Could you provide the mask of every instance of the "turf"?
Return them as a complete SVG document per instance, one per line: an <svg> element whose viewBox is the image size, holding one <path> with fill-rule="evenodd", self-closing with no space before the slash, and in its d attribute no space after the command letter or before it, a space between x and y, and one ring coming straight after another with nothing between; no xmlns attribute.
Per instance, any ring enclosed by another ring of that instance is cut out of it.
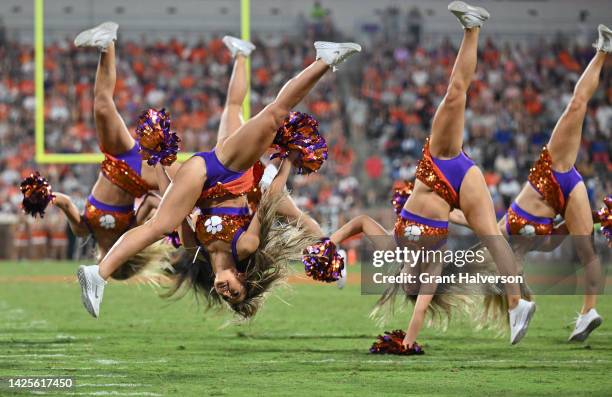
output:
<svg viewBox="0 0 612 397"><path fill-rule="evenodd" d="M0 264L0 376L68 375L75 377L76 387L68 393L47 391L48 394L159 396L248 395L284 396L357 395L373 396L552 395L612 395L612 334L609 323L604 323L585 344L566 344L571 321L580 303L580 297L539 296L538 311L526 338L519 346L509 347L506 335L498 336L492 331L474 331L467 323L453 322L446 333L427 328L420 337L427 354L417 357L380 356L368 354L368 348L380 330L367 316L376 297L360 295L359 285L350 285L340 292L335 286L299 284L272 297L255 321L248 325L222 327L230 317L216 313L204 313L189 296L177 302L162 301L153 289L143 285L111 284L106 288L102 316L97 320L90 318L81 306L78 287L72 279L64 281L56 275L73 275L76 267L74 263L4 263ZM598 309L604 318L612 319L612 296L603 296ZM384 328L404 328L408 315L404 312ZM0 395L11 395L8 389L0 389Z"/></svg>

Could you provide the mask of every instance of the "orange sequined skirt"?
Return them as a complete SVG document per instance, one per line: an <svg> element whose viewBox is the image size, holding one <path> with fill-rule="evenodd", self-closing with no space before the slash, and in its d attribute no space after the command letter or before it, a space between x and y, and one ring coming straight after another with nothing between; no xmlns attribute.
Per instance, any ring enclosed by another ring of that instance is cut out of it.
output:
<svg viewBox="0 0 612 397"><path fill-rule="evenodd" d="M200 198L200 200L205 200L216 199L224 197L237 197L248 194L250 201L255 200L257 201L260 196L259 187L259 183L263 174L264 167L262 163L258 161L254 166L245 171L243 175L236 179L226 183L222 183L218 182L213 186L202 191Z"/></svg>
<svg viewBox="0 0 612 397"><path fill-rule="evenodd" d="M416 172L416 178L426 185L442 198L453 208L459 208L459 195L452 185L441 170L435 163L431 155L429 148L429 139L428 137L423 148L423 158L418 162Z"/></svg>
<svg viewBox="0 0 612 397"><path fill-rule="evenodd" d="M554 175L552 168L552 159L546 146L544 146L539 158L529 172L528 180L531 185L558 214L563 214L565 209L565 199L560 185Z"/></svg>
<svg viewBox="0 0 612 397"><path fill-rule="evenodd" d="M115 185L125 191L133 197L137 198L145 195L148 191L153 189L136 171L132 169L126 161L120 160L105 153L105 158L101 165L101 171L104 176Z"/></svg>

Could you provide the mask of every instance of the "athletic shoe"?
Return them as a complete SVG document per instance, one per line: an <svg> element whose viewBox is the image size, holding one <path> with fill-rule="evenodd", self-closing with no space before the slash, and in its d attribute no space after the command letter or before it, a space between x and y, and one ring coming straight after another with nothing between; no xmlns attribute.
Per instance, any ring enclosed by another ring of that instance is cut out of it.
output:
<svg viewBox="0 0 612 397"><path fill-rule="evenodd" d="M512 345L517 344L525 336L531 319L536 309L535 303L520 299L518 305L513 309L509 311L511 334L510 341Z"/></svg>
<svg viewBox="0 0 612 397"><path fill-rule="evenodd" d="M489 19L490 15L488 11L481 7L471 6L462 1L454 1L448 5L448 10L455 15L461 24L465 28L469 29L477 27L480 28L487 19Z"/></svg>
<svg viewBox="0 0 612 397"><path fill-rule="evenodd" d="M77 271L77 275L81 288L81 296L82 302L87 311L94 317L98 318L100 304L102 300L104 289L106 282L99 274L99 265L83 266L82 264Z"/></svg>
<svg viewBox="0 0 612 397"><path fill-rule="evenodd" d="M255 48L255 45L248 41L243 40L235 37L226 35L222 40L223 42L230 51L233 57L236 57L237 54L240 54L246 57L248 57Z"/></svg>
<svg viewBox="0 0 612 397"><path fill-rule="evenodd" d="M603 321L602 317L598 314L594 307L585 314L579 314L576 320L575 328L567 341L577 341L581 342L586 340L592 331L601 325Z"/></svg>
<svg viewBox="0 0 612 397"><path fill-rule="evenodd" d="M612 53L612 30L601 23L598 27L598 34L599 36L597 42L593 45L598 50L607 53Z"/></svg>
<svg viewBox="0 0 612 397"><path fill-rule="evenodd" d="M338 254L342 257L344 262L344 266L342 270L341 271L341 275L339 279L337 280L336 284L339 289L343 289L347 281L347 268L348 264L347 259L347 254L345 250L343 249L338 249Z"/></svg>
<svg viewBox="0 0 612 397"><path fill-rule="evenodd" d="M74 45L77 47L94 47L99 48L102 52L106 51L109 44L117 39L118 24L113 22L105 22L93 28L84 31L78 34L74 41Z"/></svg>
<svg viewBox="0 0 612 397"><path fill-rule="evenodd" d="M316 59L322 59L327 65L331 66L333 71L337 71L337 66L347 59L347 58L356 53L361 51L361 45L354 43L339 43L318 41L313 44L316 50Z"/></svg>

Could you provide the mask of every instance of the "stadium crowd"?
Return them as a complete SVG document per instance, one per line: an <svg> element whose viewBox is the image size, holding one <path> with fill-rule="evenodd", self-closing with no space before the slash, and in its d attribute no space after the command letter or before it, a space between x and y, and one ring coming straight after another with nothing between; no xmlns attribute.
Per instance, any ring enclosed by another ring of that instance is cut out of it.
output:
<svg viewBox="0 0 612 397"><path fill-rule="evenodd" d="M349 210L389 206L391 183L396 179L413 179L416 164L434 112L443 95L456 52L450 40L429 49L421 46L418 18L414 11L404 40L386 40L387 31L375 35L360 58L359 66L343 73L329 74L298 109L314 114L330 147L329 160L318 175L292 178L292 189L299 205L335 226ZM569 45L566 37L553 42L533 41L526 45L487 41L481 49L477 80L470 91L466 124L466 151L484 170L500 215L526 179L528 169L538 155L570 97L575 82L594 51L589 45ZM181 138L183 152L208 150L213 146L231 67L231 57L218 36L189 44L173 38L163 42L129 41L119 38L116 105L131 131L139 114L148 107L164 107L171 111L173 126ZM0 34L0 213L5 218L18 214L21 197L18 187L21 178L36 169L49 178L55 190L72 195L82 206L99 168L94 165L60 165L38 166L34 163L34 62L32 45L8 41ZM47 151L65 153L98 152L92 115L93 87L97 57L96 51L76 50L68 39L47 43L45 57L45 144ZM313 59L312 39L331 34L339 36L323 13L315 22L304 24L305 35L254 41L258 48L252 55L251 99L253 115L269 102L287 79ZM604 194L612 191L609 178L612 128L612 68L609 64L603 73L599 90L589 106L577 168L583 175L595 208ZM65 228L52 211L46 224L27 222L33 229L47 229L48 243ZM35 239L28 226L19 237Z"/></svg>

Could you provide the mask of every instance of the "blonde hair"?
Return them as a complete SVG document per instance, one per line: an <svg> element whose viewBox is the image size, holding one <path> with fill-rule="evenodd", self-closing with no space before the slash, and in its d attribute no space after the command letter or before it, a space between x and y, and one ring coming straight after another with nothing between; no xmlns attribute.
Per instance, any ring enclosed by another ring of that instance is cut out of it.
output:
<svg viewBox="0 0 612 397"><path fill-rule="evenodd" d="M508 326L508 303L506 294L502 285L488 283L477 285L443 283L437 285L435 293L427 310L431 323L445 328L450 321L454 312L464 314L475 322L476 328L495 328L502 329ZM392 284L382 295L369 315L380 323L386 322L395 312L395 297L400 291L400 285ZM465 265L463 271L474 274L478 273L485 276L497 274L497 266L489 254L481 264L475 261ZM403 288L405 299L409 301L416 302L417 295L408 286ZM522 298L531 300L531 292L525 283L520 285ZM451 265L442 267L442 276L452 274ZM469 249L474 251L482 248L488 253L481 243ZM395 275L400 275L404 269L400 268Z"/></svg>
<svg viewBox="0 0 612 397"><path fill-rule="evenodd" d="M319 237L308 232L303 226L300 220L289 220L277 213L278 205L288 196L286 192L274 192L268 191L263 194L257 210L256 215L260 223L259 245L256 251L246 260L245 283L246 297L240 302L231 304L224 301L214 288L214 281L215 275L207 252L203 249L194 259L185 253L175 268L175 274L170 277L174 279L174 285L163 297L170 297L178 293L177 298L184 296L190 288L196 293L196 297L201 296L206 300L207 308L227 304L232 311L242 320L250 319L258 312L266 298L267 293L275 286L282 283L287 279L289 262L301 259L303 249L317 241Z"/></svg>
<svg viewBox="0 0 612 397"><path fill-rule="evenodd" d="M429 324L445 329L450 321L454 312L460 312L469 313L469 308L475 305L475 299L465 287L457 284L438 284L432 299L427 309L427 313L430 318ZM376 303L370 314L370 318L375 319L380 326L385 323L396 313L396 296L402 292L404 292L405 301L411 301L414 305L418 296L411 285L402 285L394 283L386 289ZM449 274L449 266L443 266L441 276ZM404 271L401 266L394 275L398 276Z"/></svg>
<svg viewBox="0 0 612 397"><path fill-rule="evenodd" d="M137 275L147 277L152 281L161 274L171 267L171 263L170 259L172 251L176 250L172 245L161 240L154 243L130 258L111 274L111 278L118 280L127 280ZM100 260L100 253L98 250L96 257Z"/></svg>

